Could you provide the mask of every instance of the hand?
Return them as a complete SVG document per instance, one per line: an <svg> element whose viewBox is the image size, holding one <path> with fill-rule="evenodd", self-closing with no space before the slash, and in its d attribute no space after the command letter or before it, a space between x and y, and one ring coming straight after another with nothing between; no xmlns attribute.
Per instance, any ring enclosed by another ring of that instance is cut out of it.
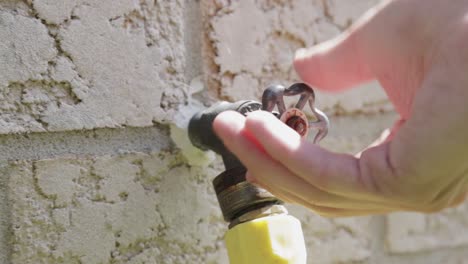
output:
<svg viewBox="0 0 468 264"><path fill-rule="evenodd" d="M395 0L385 2L369 11L351 29L334 39L312 48L298 51L294 63L296 71L303 80L314 87L327 91L340 91L370 80L377 79L383 87L401 118L393 128L387 139L382 144L364 150L359 158L349 155L330 152L300 138L298 134L268 113L259 111L244 117L238 113L228 112L219 115L214 122L214 128L229 149L238 156L248 169L248 180L268 190L285 201L301 204L325 216L346 216L376 214L404 210L426 212L434 212L460 203L465 199L468 185L468 0L443 1L437 0Z"/></svg>

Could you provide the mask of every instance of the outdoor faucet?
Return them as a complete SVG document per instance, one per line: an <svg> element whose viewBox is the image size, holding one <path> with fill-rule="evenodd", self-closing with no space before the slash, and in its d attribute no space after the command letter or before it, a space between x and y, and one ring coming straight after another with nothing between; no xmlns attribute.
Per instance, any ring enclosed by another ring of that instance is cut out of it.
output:
<svg viewBox="0 0 468 264"><path fill-rule="evenodd" d="M229 229L226 233L225 240L231 264L271 264L275 263L296 264L305 264L307 259L305 245L300 221L288 214L287 209L283 206L283 202L266 190L251 184L246 180L245 176L247 169L234 154L229 151L215 133L213 129L213 122L217 115L225 111L235 111L247 116L250 112L262 110L270 112L305 138L311 128L318 130L314 138L314 143L318 142L326 136L329 128L329 120L323 112L315 108L315 95L313 89L305 83L296 83L287 88L280 85L271 85L264 91L261 103L250 100L234 102L220 102L207 109L196 114L191 118L188 129L189 137L193 145L203 150L212 150L222 157L226 170L219 175L212 181L224 219L229 223ZM287 108L284 101L284 96L300 96L294 107ZM316 119L310 122L303 110L307 104Z"/></svg>

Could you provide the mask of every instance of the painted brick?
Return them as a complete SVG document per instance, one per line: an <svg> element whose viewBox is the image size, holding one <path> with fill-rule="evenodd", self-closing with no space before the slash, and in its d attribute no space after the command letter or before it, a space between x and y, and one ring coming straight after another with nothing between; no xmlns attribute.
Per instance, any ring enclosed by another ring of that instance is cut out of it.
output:
<svg viewBox="0 0 468 264"><path fill-rule="evenodd" d="M0 67L0 133L42 131L55 131L127 126L150 126L155 122L168 122L176 108L186 100L184 93L185 85L184 0L159 2L126 0L114 1L67 0L58 5L55 1L35 0L28 1L29 5L0 5L0 38L5 41L0 47L0 56L2 60Z"/></svg>
<svg viewBox="0 0 468 264"><path fill-rule="evenodd" d="M177 157L168 153L150 154L129 154L112 157L86 158L63 158L30 162L16 162L7 169L9 176L9 196L11 205L13 240L12 263L140 263L145 259L152 263L217 263L224 257L221 240L226 226L222 221L216 199L211 188L210 169L202 170L185 166Z"/></svg>
<svg viewBox="0 0 468 264"><path fill-rule="evenodd" d="M302 225L307 248L308 260L308 264L348 263L352 263L360 261L366 261L371 255L370 235L371 235L368 225L371 217L334 219L327 219L319 216L308 210L298 206L290 205L288 207L290 213L301 220Z"/></svg>
<svg viewBox="0 0 468 264"><path fill-rule="evenodd" d="M205 40L205 46L207 77L210 88L219 96L230 100L253 99L259 99L264 89L273 82L287 85L299 81L292 67L292 61L295 50L302 47L308 47L338 35L344 29L370 7L380 2L376 0L356 1L321 1L317 0L277 1L262 0L258 1L237 1L203 0L207 29L211 29ZM333 95L317 92L318 106L330 113L376 112L391 109L385 94L376 83L371 83L339 95Z"/></svg>
<svg viewBox="0 0 468 264"><path fill-rule="evenodd" d="M390 214L387 218L387 232L386 239L389 252L394 253L405 253L427 251L444 248L450 248L468 246L468 202L456 208L449 209L437 214L399 213Z"/></svg>

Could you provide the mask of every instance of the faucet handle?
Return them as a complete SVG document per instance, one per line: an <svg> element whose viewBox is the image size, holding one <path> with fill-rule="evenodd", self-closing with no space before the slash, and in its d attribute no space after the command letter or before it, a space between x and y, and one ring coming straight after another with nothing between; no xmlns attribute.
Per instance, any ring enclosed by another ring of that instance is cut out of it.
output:
<svg viewBox="0 0 468 264"><path fill-rule="evenodd" d="M327 135L329 127L329 120L325 113L316 108L315 107L315 94L313 89L305 83L296 83L287 88L277 84L267 87L262 96L262 110L274 113L273 111L276 105L278 112L279 119L292 128L303 137L306 137L310 128L318 130L314 138L313 142L316 143L323 139ZM284 96L296 96L301 95L294 107L287 109L284 102ZM309 120L303 110L307 102L315 118L314 122Z"/></svg>

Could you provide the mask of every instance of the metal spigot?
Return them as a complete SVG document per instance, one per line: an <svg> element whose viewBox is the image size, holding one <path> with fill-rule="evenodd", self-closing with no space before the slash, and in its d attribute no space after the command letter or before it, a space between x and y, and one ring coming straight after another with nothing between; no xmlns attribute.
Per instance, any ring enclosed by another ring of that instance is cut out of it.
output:
<svg viewBox="0 0 468 264"><path fill-rule="evenodd" d="M214 120L218 114L229 110L238 112L245 116L250 112L261 110L267 111L273 114L304 137L308 134L310 128L318 130L313 142L318 142L327 135L329 124L327 116L321 111L315 108L315 95L313 89L304 83L296 83L287 88L280 85L269 86L264 92L262 98L262 103L250 100L234 102L235 103L221 102L209 108L194 115L190 121L188 129L190 141L197 147L204 150L212 150L222 156L226 171L217 176L213 181L214 188L225 220L231 223L230 227L242 221L242 216L260 209L282 204L280 200L264 189L253 185L246 181L245 175L246 169L236 156L229 151L215 133L212 126ZM301 96L293 108L286 109L284 101L284 96ZM309 121L306 115L302 110L307 103L315 117L315 121ZM275 105L279 111L274 111Z"/></svg>

